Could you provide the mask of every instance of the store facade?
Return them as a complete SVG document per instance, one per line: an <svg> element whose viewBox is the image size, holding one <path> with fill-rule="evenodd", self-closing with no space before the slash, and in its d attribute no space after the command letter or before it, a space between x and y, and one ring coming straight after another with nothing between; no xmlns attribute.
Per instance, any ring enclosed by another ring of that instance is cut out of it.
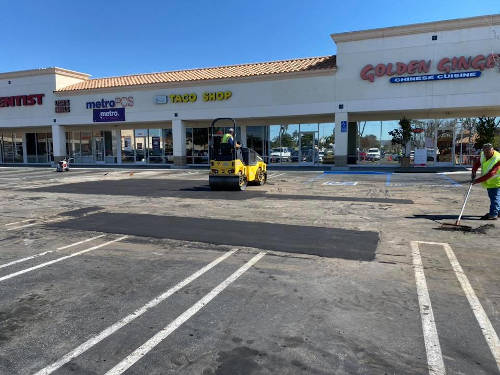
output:
<svg viewBox="0 0 500 375"><path fill-rule="evenodd" d="M416 155L424 152L428 163L456 163L457 145L463 148L464 128L449 121L447 130L436 120L483 116L500 117L500 15L488 16L337 34L331 35L337 46L337 55L262 63L98 79L91 79L85 74L58 68L51 68L0 74L0 164L48 164L67 156L73 157L75 164L204 165L208 163L208 130L211 119L219 117L232 117L237 121L236 138L243 144L253 148L270 163L286 165L346 165L360 162L364 139L360 140L360 124L365 121L396 121L404 117L422 120L422 129L412 140ZM381 134L378 147L383 148L387 142ZM461 132L460 142L455 136Z"/></svg>

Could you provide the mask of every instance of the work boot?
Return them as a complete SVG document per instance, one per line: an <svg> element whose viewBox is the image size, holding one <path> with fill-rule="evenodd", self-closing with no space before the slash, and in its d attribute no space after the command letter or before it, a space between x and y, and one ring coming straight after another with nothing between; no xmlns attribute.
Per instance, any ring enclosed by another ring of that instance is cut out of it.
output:
<svg viewBox="0 0 500 375"><path fill-rule="evenodd" d="M482 220L497 220L497 216L492 216L488 213L484 215L479 219Z"/></svg>

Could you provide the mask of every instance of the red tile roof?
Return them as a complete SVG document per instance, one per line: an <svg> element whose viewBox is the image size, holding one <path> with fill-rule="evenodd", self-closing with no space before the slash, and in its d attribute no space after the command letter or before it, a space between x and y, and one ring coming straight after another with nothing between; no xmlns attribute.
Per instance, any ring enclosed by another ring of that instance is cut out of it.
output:
<svg viewBox="0 0 500 375"><path fill-rule="evenodd" d="M220 79L229 79L280 74L327 70L332 70L336 68L336 56L327 56L268 62L216 67L165 72L142 74L104 78L90 79L61 88L55 92L75 91L132 86L179 82L200 81Z"/></svg>

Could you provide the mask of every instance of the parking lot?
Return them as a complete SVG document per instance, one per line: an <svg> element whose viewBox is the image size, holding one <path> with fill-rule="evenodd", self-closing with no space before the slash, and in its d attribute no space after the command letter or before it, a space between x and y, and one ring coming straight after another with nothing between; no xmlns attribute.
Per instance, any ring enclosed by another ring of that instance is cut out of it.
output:
<svg viewBox="0 0 500 375"><path fill-rule="evenodd" d="M462 222L473 227L472 232L440 231L440 223L453 223L461 208L470 172L424 173L285 171L270 171L267 185L249 188L244 192L210 192L206 170L75 169L59 174L51 168L0 168L0 374L291 374L500 374L500 272L500 230L495 222L483 222L478 219L488 210L487 192L475 185Z"/></svg>

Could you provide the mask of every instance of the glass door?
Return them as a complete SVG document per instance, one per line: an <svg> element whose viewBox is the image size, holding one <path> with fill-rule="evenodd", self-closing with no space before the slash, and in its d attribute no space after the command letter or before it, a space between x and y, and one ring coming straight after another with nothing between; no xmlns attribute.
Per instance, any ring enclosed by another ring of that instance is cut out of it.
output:
<svg viewBox="0 0 500 375"><path fill-rule="evenodd" d="M105 145L104 141L104 137L103 137L100 132L98 136L97 133L94 137L94 141L95 159L96 163L104 163L104 157L105 153L104 146Z"/></svg>
<svg viewBox="0 0 500 375"><path fill-rule="evenodd" d="M136 129L135 132L135 158L136 156L135 162L143 164L147 163L147 149L148 145L147 144L148 130L146 129Z"/></svg>
<svg viewBox="0 0 500 375"><path fill-rule="evenodd" d="M317 132L311 131L307 131L305 132L301 132L299 138L300 142L299 159L301 164L306 165L313 165L318 162L318 151L317 147L318 141L317 136Z"/></svg>

